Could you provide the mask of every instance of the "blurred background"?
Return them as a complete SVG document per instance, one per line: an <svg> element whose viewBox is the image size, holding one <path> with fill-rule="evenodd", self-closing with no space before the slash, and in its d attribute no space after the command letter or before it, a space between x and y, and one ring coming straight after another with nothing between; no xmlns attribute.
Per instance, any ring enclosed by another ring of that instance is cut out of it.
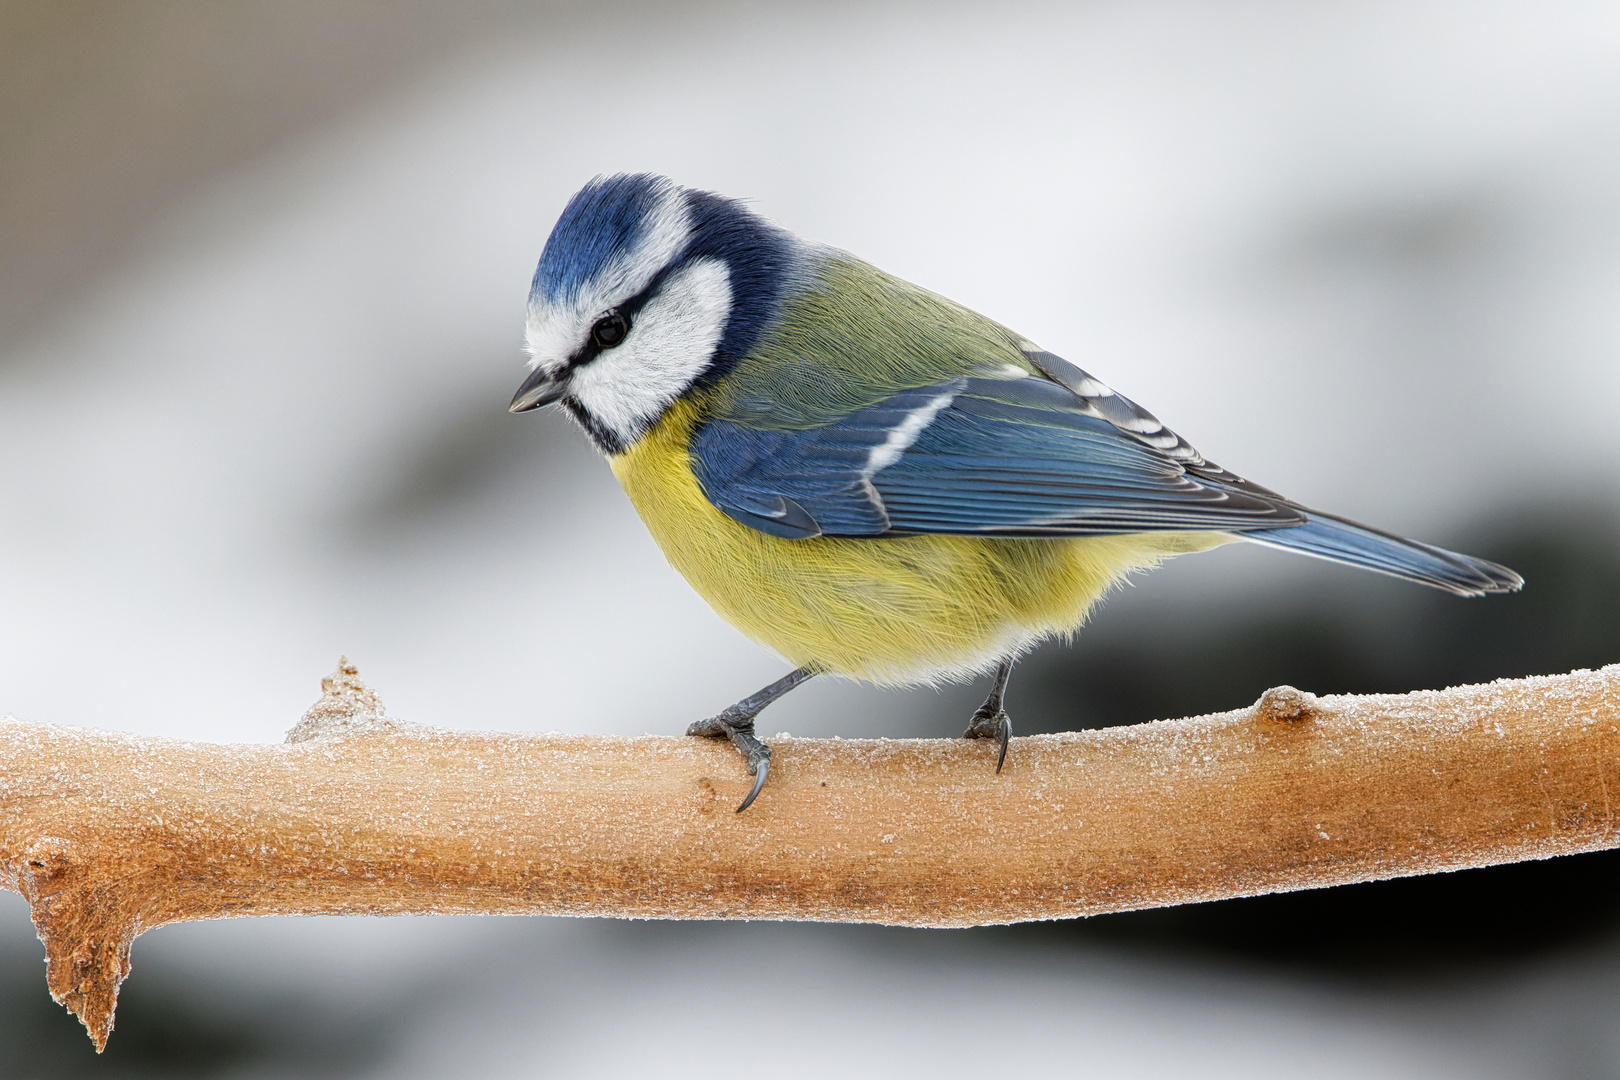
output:
<svg viewBox="0 0 1620 1080"><path fill-rule="evenodd" d="M1431 687L1620 661L1620 486L1613 467L1620 389L1620 7L1570 2L615 3L391 2L0 2L0 714L211 741L279 741L344 652L400 718L451 728L673 733L775 678L784 668L719 621L665 564L603 465L562 415L511 417L527 281L566 196L595 173L642 168L751 200L762 212L1011 325L1144 403L1215 461L1310 504L1510 564L1529 580L1521 596L1468 602L1243 544L1181 561L1114 595L1077 644L1043 648L1021 668L1009 701L1019 731L1061 730L1239 707L1280 681L1322 693ZM1104 1076L1620 1077L1620 860L1599 856L1074 922L956 932L761 924L665 924L543 919L251 920L163 928L140 939L108 1053L97 1059L75 1020L50 1002L25 903L0 892L0 1071L9 1076L311 1076L984 1075L989 1069ZM817 681L764 714L761 729L807 735L955 735L984 688L898 693Z"/></svg>

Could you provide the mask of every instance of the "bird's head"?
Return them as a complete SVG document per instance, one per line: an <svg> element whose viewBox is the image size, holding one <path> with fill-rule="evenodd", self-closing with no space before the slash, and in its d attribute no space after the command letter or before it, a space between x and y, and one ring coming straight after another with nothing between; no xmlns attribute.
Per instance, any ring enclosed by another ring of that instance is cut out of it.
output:
<svg viewBox="0 0 1620 1080"><path fill-rule="evenodd" d="M785 290L802 273L807 249L791 235L731 199L682 187L662 176L635 174L594 179L572 197L547 240L534 277L529 300L526 339L532 370L512 400L511 411L522 412L561 401L606 453L620 452L638 439L683 393L720 375L751 349L778 309Z"/></svg>

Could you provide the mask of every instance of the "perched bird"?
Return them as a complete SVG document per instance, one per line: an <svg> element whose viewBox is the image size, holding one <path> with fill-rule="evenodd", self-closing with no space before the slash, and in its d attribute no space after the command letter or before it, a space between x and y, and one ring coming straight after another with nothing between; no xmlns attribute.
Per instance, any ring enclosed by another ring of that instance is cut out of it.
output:
<svg viewBox="0 0 1620 1080"><path fill-rule="evenodd" d="M1145 410L1074 365L987 318L882 271L841 250L803 240L731 199L643 173L594 179L571 198L546 243L531 285L526 336L533 369L510 403L514 413L560 402L600 449L668 560L717 612L749 636L798 666L782 679L688 730L688 734L730 738L756 780L739 813L755 800L767 778L771 750L753 734L757 713L806 679L825 672L891 685L931 683L993 672L992 691L964 734L999 740L999 773L1012 730L1002 702L1013 660L1042 639L1074 632L1110 585L1169 556L1246 540L1381 572L1467 596L1518 590L1523 579L1506 568L1311 510L1214 465Z"/></svg>

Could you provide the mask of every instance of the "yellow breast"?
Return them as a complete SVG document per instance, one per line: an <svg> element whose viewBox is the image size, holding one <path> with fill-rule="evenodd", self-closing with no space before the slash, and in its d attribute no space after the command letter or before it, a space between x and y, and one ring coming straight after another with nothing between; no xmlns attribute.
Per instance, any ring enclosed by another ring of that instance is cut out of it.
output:
<svg viewBox="0 0 1620 1080"><path fill-rule="evenodd" d="M798 665L886 684L942 681L977 673L1045 637L1077 630L1094 601L1128 572L1153 566L1166 557L1226 542L1220 534L1171 533L1065 539L999 539L964 536L925 536L879 539L820 537L800 540L776 538L734 521L705 498L694 476L687 447L699 413L688 401L680 401L639 442L609 462L636 509L672 565L720 615L750 637Z"/></svg>

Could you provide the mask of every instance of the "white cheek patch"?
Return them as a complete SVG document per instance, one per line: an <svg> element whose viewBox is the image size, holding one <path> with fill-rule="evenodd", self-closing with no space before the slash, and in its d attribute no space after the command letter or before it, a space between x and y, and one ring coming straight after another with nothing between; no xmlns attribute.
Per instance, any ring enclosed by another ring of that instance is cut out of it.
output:
<svg viewBox="0 0 1620 1080"><path fill-rule="evenodd" d="M570 356L583 344L592 325L606 310L641 292L686 246L692 227L689 206L680 190L669 190L644 219L642 235L635 247L616 254L599 273L583 286L576 298L554 301L545 297L532 298L526 326L526 347L531 357L531 367L560 373Z"/></svg>
<svg viewBox="0 0 1620 1080"><path fill-rule="evenodd" d="M698 259L672 275L635 316L631 331L622 345L602 351L594 360L576 370L570 382L570 394L599 423L626 444L633 442L704 371L721 339L731 307L729 273L725 263L716 259Z"/></svg>

